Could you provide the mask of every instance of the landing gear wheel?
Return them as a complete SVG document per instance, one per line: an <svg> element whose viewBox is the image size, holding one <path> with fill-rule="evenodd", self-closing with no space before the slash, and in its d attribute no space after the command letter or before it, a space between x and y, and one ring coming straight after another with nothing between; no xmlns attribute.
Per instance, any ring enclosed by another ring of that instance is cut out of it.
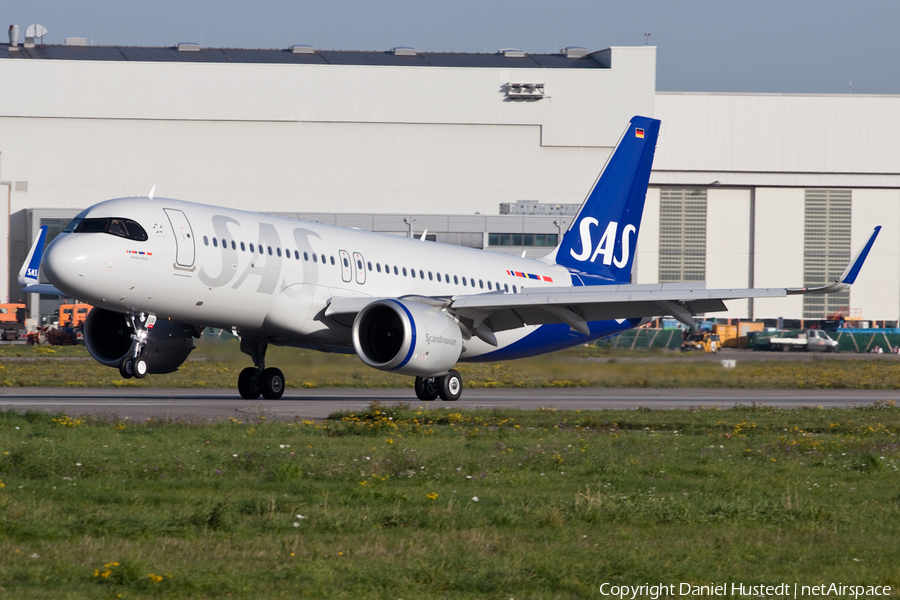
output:
<svg viewBox="0 0 900 600"><path fill-rule="evenodd" d="M415 392L419 400L426 401L433 401L438 397L439 393L438 378L432 377L415 377Z"/></svg>
<svg viewBox="0 0 900 600"><path fill-rule="evenodd" d="M143 379L147 375L148 371L148 366L145 360L139 357L133 361L133 366L132 368L134 377L138 379Z"/></svg>
<svg viewBox="0 0 900 600"><path fill-rule="evenodd" d="M121 376L126 379L132 378L134 376L133 367L133 362L131 358L125 357L120 361L119 366L119 371Z"/></svg>
<svg viewBox="0 0 900 600"><path fill-rule="evenodd" d="M243 399L253 400L259 398L262 392L258 379L258 372L256 368L252 367L247 367L239 373L238 386L239 392Z"/></svg>
<svg viewBox="0 0 900 600"><path fill-rule="evenodd" d="M281 398L284 392L285 386L284 376L281 370L276 368L267 368L262 372L261 383L262 394L266 399L275 400Z"/></svg>
<svg viewBox="0 0 900 600"><path fill-rule="evenodd" d="M445 401L457 401L461 395L462 389L462 382L460 374L455 370L451 370L444 376L438 378L438 389L441 399Z"/></svg>

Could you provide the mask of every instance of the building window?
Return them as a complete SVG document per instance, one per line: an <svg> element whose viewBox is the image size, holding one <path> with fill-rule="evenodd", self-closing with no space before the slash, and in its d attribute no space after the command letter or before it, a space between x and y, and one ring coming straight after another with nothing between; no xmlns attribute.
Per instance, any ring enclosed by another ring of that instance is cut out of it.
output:
<svg viewBox="0 0 900 600"><path fill-rule="evenodd" d="M538 233L532 234L510 233L488 233L488 246L518 246L555 247L558 242L558 234L542 234Z"/></svg>
<svg viewBox="0 0 900 600"><path fill-rule="evenodd" d="M661 188L660 193L659 282L705 281L706 243L707 193L705 189L687 188Z"/></svg>
<svg viewBox="0 0 900 600"><path fill-rule="evenodd" d="M803 279L805 287L820 287L836 280L842 273L851 258L851 190L829 190L815 189L805 191L804 248L804 275ZM822 319L833 313L848 309L849 302L849 291L824 295L804 295L803 300L803 318Z"/></svg>

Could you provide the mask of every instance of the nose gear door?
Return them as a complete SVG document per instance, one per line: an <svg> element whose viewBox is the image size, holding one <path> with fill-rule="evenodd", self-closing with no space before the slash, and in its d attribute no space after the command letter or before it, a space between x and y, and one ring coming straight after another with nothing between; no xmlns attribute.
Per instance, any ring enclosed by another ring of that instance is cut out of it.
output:
<svg viewBox="0 0 900 600"><path fill-rule="evenodd" d="M195 258L195 244L191 227L187 218L181 210L165 208L164 210L168 218L174 232L176 244L176 261L174 266L177 269L193 271Z"/></svg>

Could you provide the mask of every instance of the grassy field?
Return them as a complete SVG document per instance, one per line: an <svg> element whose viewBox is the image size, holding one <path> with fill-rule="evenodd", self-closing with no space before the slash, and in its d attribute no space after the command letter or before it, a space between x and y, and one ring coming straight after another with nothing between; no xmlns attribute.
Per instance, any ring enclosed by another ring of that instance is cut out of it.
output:
<svg viewBox="0 0 900 600"><path fill-rule="evenodd" d="M615 351L594 347L579 347L545 356L500 363L462 364L457 367L468 388L501 387L639 387L643 388L710 387L805 389L900 389L900 364L890 360L833 360L825 358L810 361L764 360L767 356L750 353L732 369L725 369L716 361L687 361L682 354L665 351ZM234 388L240 370L251 364L248 358L239 352L236 342L213 342L204 339L189 361L173 374L148 376L145 380L123 380L116 369L103 366L90 359L84 347L0 347L0 386L11 387L57 386L74 387L107 387ZM354 356L275 347L270 349L266 363L284 370L288 388L410 388L414 380L410 377L374 370ZM659 358L652 363L622 360L635 357ZM591 360L598 357L609 359L606 363Z"/></svg>
<svg viewBox="0 0 900 600"><path fill-rule="evenodd" d="M568 598L599 598L602 584L690 583L707 586L710 582L889 585L900 589L900 409L887 402L865 408L780 410L746 407L725 411L426 411L374 405L363 414L338 414L324 422L278 421L261 412L245 422L197 423L185 421L130 423L111 416L87 420L63 415L0 413L0 597L21 598Z"/></svg>

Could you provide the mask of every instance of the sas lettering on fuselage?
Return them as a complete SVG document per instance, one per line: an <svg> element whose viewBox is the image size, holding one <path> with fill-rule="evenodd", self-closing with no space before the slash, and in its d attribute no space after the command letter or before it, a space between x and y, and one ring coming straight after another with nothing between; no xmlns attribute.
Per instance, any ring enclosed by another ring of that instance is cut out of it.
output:
<svg viewBox="0 0 900 600"><path fill-rule="evenodd" d="M610 220L595 249L592 242L591 226L596 226L600 224L594 217L586 217L579 223L579 232L582 250L577 254L574 249L570 249L571 256L576 260L582 262L588 260L594 263L598 257L602 257L602 263L607 266L613 264L618 268L624 267L628 262L630 256L631 234L636 234L636 227L631 224L626 224L622 230L622 249L621 258L617 259L614 256L615 246L618 230L618 223Z"/></svg>
<svg viewBox="0 0 900 600"><path fill-rule="evenodd" d="M284 247L276 227L269 223L261 222L257 224L256 250L250 253L250 257L239 276L238 271L241 261L238 256L245 254L244 245L239 252L234 241L229 244L224 241L240 239L242 224L233 218L223 215L215 215L212 219L212 225L216 238L223 240L223 244L217 244L221 259L218 273L207 271L206 266L201 266L198 279L211 288L222 287L235 281L231 288L240 288L250 275L260 278L256 292L264 294L272 294L276 288L282 273L283 263L282 254L280 249ZM318 233L302 227L296 227L291 231L298 253L314 253L311 243L312 239L322 240ZM301 261L304 282L315 284L320 278L317 264Z"/></svg>

